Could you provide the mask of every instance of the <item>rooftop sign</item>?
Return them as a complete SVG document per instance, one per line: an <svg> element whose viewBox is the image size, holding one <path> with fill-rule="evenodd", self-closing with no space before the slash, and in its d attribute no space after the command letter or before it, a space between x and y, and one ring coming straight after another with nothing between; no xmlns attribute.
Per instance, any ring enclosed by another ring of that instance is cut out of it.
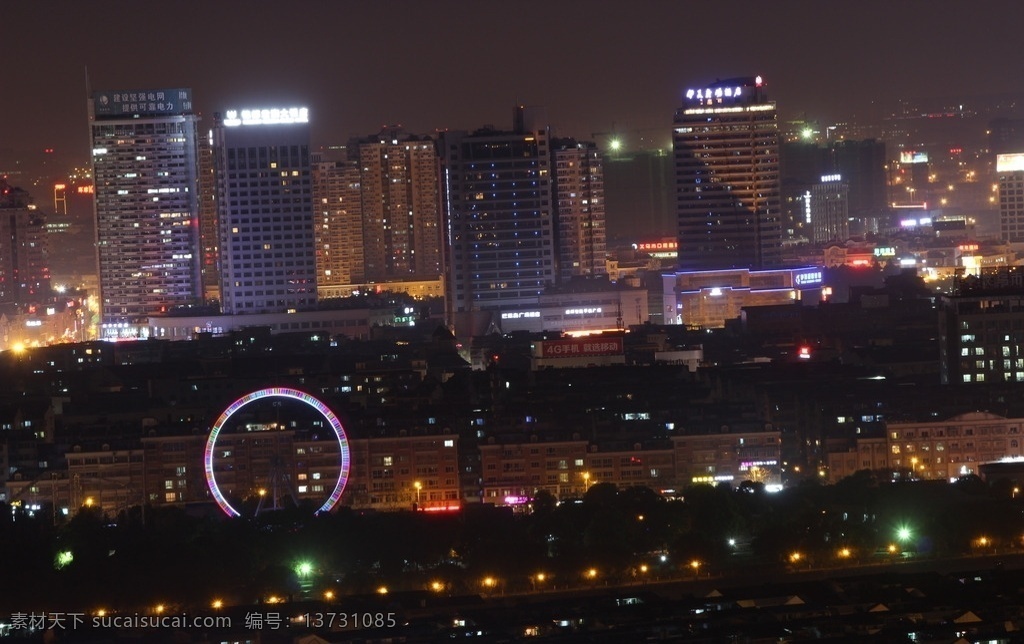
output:
<svg viewBox="0 0 1024 644"><path fill-rule="evenodd" d="M309 123L308 108L302 107L295 107L291 108L250 109L236 110L227 110L222 124L230 128L242 125L261 125L280 124Z"/></svg>

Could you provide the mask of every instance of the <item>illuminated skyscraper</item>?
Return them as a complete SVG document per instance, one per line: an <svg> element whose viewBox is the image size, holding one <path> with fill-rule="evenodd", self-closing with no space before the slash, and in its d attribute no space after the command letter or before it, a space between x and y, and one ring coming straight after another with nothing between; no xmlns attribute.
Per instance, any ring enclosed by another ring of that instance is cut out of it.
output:
<svg viewBox="0 0 1024 644"><path fill-rule="evenodd" d="M343 296L344 292L339 288L366 281L363 266L363 237L360 169L357 163L341 160L326 160L316 157L313 164L313 189L316 224L315 232L317 253L317 287L321 299Z"/></svg>
<svg viewBox="0 0 1024 644"><path fill-rule="evenodd" d="M812 186L805 196L805 205L812 233L812 241L819 243L833 241L846 242L849 238L849 186L839 174L823 175L819 182Z"/></svg>
<svg viewBox="0 0 1024 644"><path fill-rule="evenodd" d="M560 139L552 142L557 209L556 214L558 233L559 276L562 281L569 281L572 277L602 275L606 273L606 231L604 187L602 158L594 143L578 142L572 139Z"/></svg>
<svg viewBox="0 0 1024 644"><path fill-rule="evenodd" d="M313 309L317 301L312 172L309 145L308 111L304 108L227 111L214 130L214 150L217 173L217 197L220 237L219 247L222 309L225 314L271 313Z"/></svg>
<svg viewBox="0 0 1024 644"><path fill-rule="evenodd" d="M197 117L192 114L191 93L187 88L144 91L96 92L89 105L94 179L101 311L104 337L117 337L129 323L143 322L151 315L165 313L177 306L193 304L201 301L198 202Z"/></svg>
<svg viewBox="0 0 1024 644"><path fill-rule="evenodd" d="M554 214L550 168L549 131L540 114L533 108L518 107L512 132L484 128L472 133L444 132L440 141L446 189L446 231L449 249L448 304L450 314L500 306L535 303L545 287L555 282Z"/></svg>
<svg viewBox="0 0 1024 644"><path fill-rule="evenodd" d="M673 139L679 244L679 267L684 270L740 268L765 268L779 265L781 256L780 192L779 187L779 140L775 103L768 101L761 77L721 80L698 89L687 90L683 105L675 114Z"/></svg>
<svg viewBox="0 0 1024 644"><path fill-rule="evenodd" d="M441 205L439 183L439 161L434 142L427 138L407 135L397 128L389 128L372 137L352 142L349 147L358 155L361 177L365 280L375 282L415 278L436 279L442 271Z"/></svg>

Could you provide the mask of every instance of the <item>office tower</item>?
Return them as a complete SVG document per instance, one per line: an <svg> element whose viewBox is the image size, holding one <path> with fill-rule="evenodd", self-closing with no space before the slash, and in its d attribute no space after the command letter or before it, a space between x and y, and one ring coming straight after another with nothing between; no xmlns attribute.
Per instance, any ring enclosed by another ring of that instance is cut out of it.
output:
<svg viewBox="0 0 1024 644"><path fill-rule="evenodd" d="M1005 243L1019 243L1024 242L1024 153L997 155L997 170L1000 225L1000 239Z"/></svg>
<svg viewBox="0 0 1024 644"><path fill-rule="evenodd" d="M361 179L365 280L375 282L415 278L436 279L442 272L441 206L439 182L439 160L434 142L427 138L405 134L398 128L386 128L376 135L351 142L349 147L359 160Z"/></svg>
<svg viewBox="0 0 1024 644"><path fill-rule="evenodd" d="M679 245L679 267L684 270L770 267L780 264L781 244L778 129L775 103L768 101L761 77L721 80L699 89L687 90L683 106L676 111L673 137Z"/></svg>
<svg viewBox="0 0 1024 644"><path fill-rule="evenodd" d="M104 338L123 334L128 324L143 322L151 315L165 313L177 306L194 304L201 299L198 202L197 117L193 115L190 89L167 89L163 90L97 92L90 102L92 159L95 187L95 207L102 331Z"/></svg>
<svg viewBox="0 0 1024 644"><path fill-rule="evenodd" d="M848 187L840 174L823 175L819 182L813 185L805 196L805 206L812 232L812 241L816 243L835 241L845 242L849 238Z"/></svg>
<svg viewBox="0 0 1024 644"><path fill-rule="evenodd" d="M541 292L555 280L555 255L548 127L538 109L518 107L515 112L513 131L500 131L487 128L471 133L443 132L439 143L443 159L446 190L446 231L449 251L448 304L450 314L500 306L535 303Z"/></svg>
<svg viewBox="0 0 1024 644"><path fill-rule="evenodd" d="M44 218L32 203L29 194L0 179L0 278L0 303L30 304L47 297L51 288L47 260L47 238Z"/></svg>
<svg viewBox="0 0 1024 644"><path fill-rule="evenodd" d="M315 237L317 252L317 284L321 299L340 296L339 287L365 282L360 169L358 163L342 160L325 160L321 155L314 155L313 172L313 192L316 222Z"/></svg>
<svg viewBox="0 0 1024 644"><path fill-rule="evenodd" d="M555 139L552 143L555 183L556 216L558 237L559 278L564 282L576 276L591 276L606 274L606 231L603 168L602 158L594 143L576 141L572 139Z"/></svg>
<svg viewBox="0 0 1024 644"><path fill-rule="evenodd" d="M217 199L220 234L220 262L222 309L225 314L272 313L313 309L317 301L311 162L309 148L308 110L304 108L252 109L227 111L214 130L215 161L217 170Z"/></svg>

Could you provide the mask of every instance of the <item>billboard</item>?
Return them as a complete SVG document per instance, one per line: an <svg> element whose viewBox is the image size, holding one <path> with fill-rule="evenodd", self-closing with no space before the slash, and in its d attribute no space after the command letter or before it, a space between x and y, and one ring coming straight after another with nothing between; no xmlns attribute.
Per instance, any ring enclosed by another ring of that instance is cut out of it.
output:
<svg viewBox="0 0 1024 644"><path fill-rule="evenodd" d="M591 338L578 338L549 341L543 341L541 348L541 358L561 358L620 355L624 353L623 337L593 337Z"/></svg>
<svg viewBox="0 0 1024 644"><path fill-rule="evenodd" d="M102 117L164 116L168 115L192 113L191 88L178 88L176 89L108 91L93 93L94 115Z"/></svg>
<svg viewBox="0 0 1024 644"><path fill-rule="evenodd" d="M1007 172L1024 171L1024 153L1016 153L1012 154L999 154L996 158L996 168L997 172Z"/></svg>
<svg viewBox="0 0 1024 644"><path fill-rule="evenodd" d="M928 153L924 151L905 151L900 151L900 162L903 164L909 164L928 163Z"/></svg>

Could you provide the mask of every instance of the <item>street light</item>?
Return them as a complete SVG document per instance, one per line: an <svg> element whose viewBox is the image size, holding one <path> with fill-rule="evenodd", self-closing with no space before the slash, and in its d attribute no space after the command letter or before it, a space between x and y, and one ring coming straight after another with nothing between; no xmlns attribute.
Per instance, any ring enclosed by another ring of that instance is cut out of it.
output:
<svg viewBox="0 0 1024 644"><path fill-rule="evenodd" d="M422 487L422 483L419 481L415 481L413 485L415 489L416 493L416 500L417 508L419 508L420 502L420 495Z"/></svg>
<svg viewBox="0 0 1024 644"><path fill-rule="evenodd" d="M585 492L588 491L589 487L590 481L591 476L589 472L583 472L582 477L584 481L585 487Z"/></svg>

